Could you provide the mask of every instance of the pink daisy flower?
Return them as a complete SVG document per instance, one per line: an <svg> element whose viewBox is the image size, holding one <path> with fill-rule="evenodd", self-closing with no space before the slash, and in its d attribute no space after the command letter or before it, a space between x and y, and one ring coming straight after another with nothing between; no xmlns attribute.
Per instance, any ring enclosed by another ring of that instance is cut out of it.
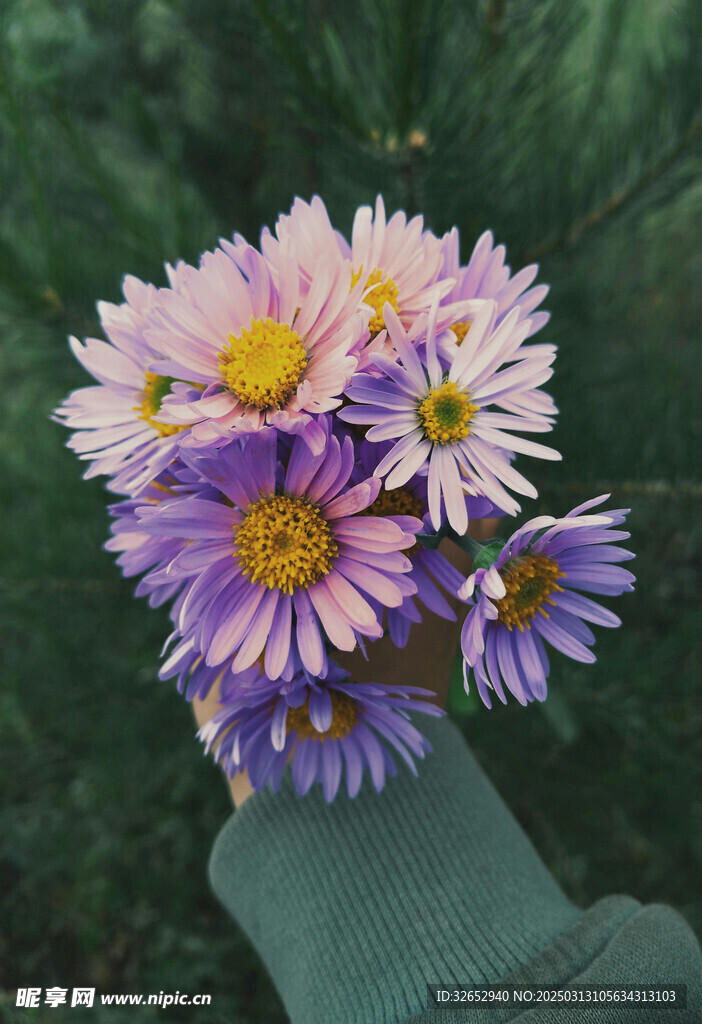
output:
<svg viewBox="0 0 702 1024"><path fill-rule="evenodd" d="M367 328L358 310L362 285L353 286L349 261L317 262L313 285L303 294L298 263L287 246L283 247L276 282L266 261L256 250L241 242L203 255L198 269L180 263L174 272L179 290L163 289L150 313L147 339L167 356L158 364L161 372L202 385L201 393L176 385L161 407L160 422L192 428L183 443L196 447L273 426L287 433L302 435L314 453L322 451L326 436L316 417L336 408L358 361L351 352Z"/></svg>
<svg viewBox="0 0 702 1024"><path fill-rule="evenodd" d="M264 231L261 241L262 251L274 267L279 267L285 247L289 245L295 253L307 285L314 280L316 262L321 255L327 263L351 258L354 280L362 284L363 303L369 308L370 316L368 327L372 340L385 329L384 307L387 302L408 329L419 314L428 310L437 288L443 298L456 283L442 275L443 256L441 242L432 232L424 229L422 216L416 216L408 221L404 211L397 211L387 220L383 200L379 194L374 212L370 206L359 207L354 218L351 246L333 227L323 202L317 195L308 204L297 198L289 215L281 215L276 225L276 238Z"/></svg>
<svg viewBox="0 0 702 1024"><path fill-rule="evenodd" d="M91 462L84 478L106 475L113 477L108 486L117 493L136 495L173 461L177 454L182 426L164 424L156 419L164 399L174 382L172 377L153 372L153 364L164 356L154 341L146 341L147 316L159 293L156 288L128 275L122 284L126 302L119 305L103 302L97 303L100 320L108 342L89 337L83 344L74 337L70 339L71 351L99 384L73 391L54 412L53 419L75 430L67 444L81 459ZM193 395L198 392L190 384L181 383L182 392Z"/></svg>

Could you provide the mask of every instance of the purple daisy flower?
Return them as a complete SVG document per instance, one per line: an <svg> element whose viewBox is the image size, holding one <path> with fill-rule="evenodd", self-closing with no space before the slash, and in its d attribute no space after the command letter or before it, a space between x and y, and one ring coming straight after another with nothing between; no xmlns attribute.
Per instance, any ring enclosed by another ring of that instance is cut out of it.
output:
<svg viewBox="0 0 702 1024"><path fill-rule="evenodd" d="M630 533L612 528L624 522L629 509L582 515L609 498L606 494L578 506L560 520L545 515L529 521L508 539L492 564L471 574L458 594L472 605L463 626L461 643L464 660L464 678L467 686L467 666L473 669L481 699L491 707L489 691L494 689L502 703L506 703L502 681L521 704L546 698L549 663L544 641L574 660L590 664L597 659L589 648L596 640L587 622L612 628L621 625L619 617L578 591L614 596L633 589L634 575L617 564L635 557L633 553L610 542L629 538Z"/></svg>
<svg viewBox="0 0 702 1024"><path fill-rule="evenodd" d="M505 484L520 493L536 498L536 490L509 462L515 452L542 458L561 459L558 451L506 432L510 429L539 432L551 430L551 418L540 411L541 401L533 390L551 377L554 353L519 348L530 330L530 320L519 321L519 312L515 308L496 329L496 303L487 299L475 316L470 333L445 372L438 358L436 332L437 299L425 327L426 353L422 360L392 309L386 305L386 324L399 358L397 362L377 354L372 360L385 375L383 380L361 373L355 375L345 394L356 404L339 410L339 418L352 424L373 424L366 436L369 441L398 440L376 468L376 475L385 476L387 489L403 486L416 473L428 469L428 498L431 521L436 530L442 525L442 498L450 525L459 535L466 532L468 521L464 494L483 496L511 515L519 511L519 506L505 489ZM519 405L510 413L489 410L516 398Z"/></svg>
<svg viewBox="0 0 702 1024"><path fill-rule="evenodd" d="M431 691L409 686L395 686L352 682L335 664L323 681L301 673L282 686L262 676L233 680L220 699L224 707L197 733L230 777L246 767L252 787L257 791L269 784L277 792L286 766L290 760L293 785L302 796L318 781L327 803L335 799L344 773L348 795L354 799L360 789L364 772L368 771L375 790L381 792L387 776L394 776L397 770L392 754L398 754L416 776L414 758L423 759L432 747L410 721L409 711L441 716L445 713L435 705L414 698L431 695Z"/></svg>
<svg viewBox="0 0 702 1024"><path fill-rule="evenodd" d="M183 453L193 467L219 491L222 500L214 501L190 497L140 511L143 530L158 536L182 538L189 542L169 567L166 575L195 577L180 612L178 628L205 656L207 665L218 665L235 654L231 670L236 673L254 664L265 650L264 669L271 680L281 676L289 660L294 635L304 667L316 677L323 666L325 637L340 650L353 650L359 635L377 639L382 633L377 614L363 594L394 607L417 588L405 577L412 565L401 550L412 546L422 521L408 518L403 529L388 519L360 514L376 499L381 483L374 477L348 488L354 460L353 444L349 438L342 444L331 434L328 417L319 419L327 441L321 453L313 456L303 437L295 437L284 470L280 470L277 432L265 430L222 448L214 457Z"/></svg>
<svg viewBox="0 0 702 1024"><path fill-rule="evenodd" d="M222 240L222 248L203 255L198 269L180 263L173 273L179 289L162 289L150 311L147 337L166 357L157 365L160 372L201 384L201 393L177 385L161 407L159 422L192 427L183 443L197 447L228 440L233 433L246 434L271 426L303 437L317 455L324 447L325 435L316 418L340 405L342 391L358 364L352 350L364 333L368 317L359 313L362 286L353 282L350 261L317 261L313 285L303 294L298 263L290 247L284 246L276 275L264 257L238 238L234 245Z"/></svg>
<svg viewBox="0 0 702 1024"><path fill-rule="evenodd" d="M73 391L54 412L53 419L76 430L66 444L83 460L89 460L91 464L84 475L86 479L101 475L114 477L107 486L116 493L138 495L177 455L182 427L161 423L155 419L174 381L172 377L153 372L153 364L163 357L163 352L145 339L148 312L153 306L159 290L129 275L124 279L123 290L126 302L118 306L103 302L97 304L101 323L109 343L88 337L83 345L75 338L70 339L71 348L78 359L100 384ZM182 382L180 386L189 396L199 392L191 386Z"/></svg>
<svg viewBox="0 0 702 1024"><path fill-rule="evenodd" d="M519 320L530 318L529 337L546 325L551 315L546 312L536 312L537 308L546 297L549 290L548 284L531 287L538 272L538 264L531 264L512 276L509 265L505 265L506 250L503 244L495 247L492 231L485 231L479 238L465 267L460 266L458 229L454 228L441 240L444 259L443 275L456 281L446 301L455 302L478 299L493 299L497 305L497 326L514 307L519 307ZM456 342L460 345L470 328L470 320L454 324L452 328Z"/></svg>

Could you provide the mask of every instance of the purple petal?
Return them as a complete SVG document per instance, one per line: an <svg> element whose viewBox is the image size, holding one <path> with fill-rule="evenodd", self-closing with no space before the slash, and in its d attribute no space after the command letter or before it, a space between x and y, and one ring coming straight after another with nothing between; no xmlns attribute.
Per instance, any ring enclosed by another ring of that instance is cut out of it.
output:
<svg viewBox="0 0 702 1024"><path fill-rule="evenodd" d="M206 659L208 665L219 664L235 650L241 642L256 614L266 592L265 587L247 587L245 593L239 600L236 607L236 613L232 613L217 630L207 650Z"/></svg>
<svg viewBox="0 0 702 1024"><path fill-rule="evenodd" d="M591 629L578 617L572 614L559 604L554 607L550 606L548 610L549 617L551 622L557 625L582 643L588 646L595 642L595 637Z"/></svg>
<svg viewBox="0 0 702 1024"><path fill-rule="evenodd" d="M305 795L315 780L319 763L320 751L321 744L315 740L299 741L295 745L292 763L292 774L293 782L297 791L301 795Z"/></svg>
<svg viewBox="0 0 702 1024"><path fill-rule="evenodd" d="M523 706L527 706L528 700L523 687L520 672L522 666L515 663L509 631L505 628L497 628L497 634L496 651L500 669L505 682L512 693Z"/></svg>
<svg viewBox="0 0 702 1024"><path fill-rule="evenodd" d="M537 615L533 626L554 647L574 660L584 663L593 663L596 659L595 655L585 646L552 620Z"/></svg>
<svg viewBox="0 0 702 1024"><path fill-rule="evenodd" d="M461 535L466 533L468 526L468 519L464 493L457 463L451 452L444 446L437 446L431 460L437 457L440 477L440 484L449 522L455 531Z"/></svg>
<svg viewBox="0 0 702 1024"><path fill-rule="evenodd" d="M417 594L420 601L428 608L436 614L452 621L456 619L456 614L424 569L419 559L417 558L411 576L417 587Z"/></svg>
<svg viewBox="0 0 702 1024"><path fill-rule="evenodd" d="M381 745L377 738L363 722L358 721L352 735L362 750L368 764L374 788L379 792L383 789L385 778L385 761Z"/></svg>
<svg viewBox="0 0 702 1024"><path fill-rule="evenodd" d="M387 607L397 607L402 604L403 595L399 588L387 575L357 561L344 557L339 557L335 564L335 568L341 575Z"/></svg>
<svg viewBox="0 0 702 1024"><path fill-rule="evenodd" d="M538 700L543 701L546 697L547 692L546 681L539 656L536 649L531 630L527 629L522 634L517 631L512 631L512 640L515 663L520 663L530 690Z"/></svg>
<svg viewBox="0 0 702 1024"><path fill-rule="evenodd" d="M308 701L308 712L311 723L318 732L323 733L327 732L331 726L333 715L333 708L331 696L327 689L320 690L311 690Z"/></svg>
<svg viewBox="0 0 702 1024"><path fill-rule="evenodd" d="M346 765L346 778L347 790L349 797L353 799L357 796L361 786L363 773L363 762L358 749L352 737L344 737L339 741L344 757Z"/></svg>
<svg viewBox="0 0 702 1024"><path fill-rule="evenodd" d="M325 491L316 499L319 504L323 506L332 499L347 482L353 470L355 462L355 452L354 445L350 437L346 437L341 446L341 464L338 472ZM316 478L313 486L316 488Z"/></svg>
<svg viewBox="0 0 702 1024"><path fill-rule="evenodd" d="M232 509L216 502L192 498L188 498L181 501L169 502L158 507L146 506L136 510L144 530L149 533L193 539L202 538L221 538L231 534L233 514Z"/></svg>
<svg viewBox="0 0 702 1024"><path fill-rule="evenodd" d="M371 516L353 516L355 517L335 521L333 525L334 535L340 542L361 550L382 553L412 546L414 538L408 537L391 519Z"/></svg>
<svg viewBox="0 0 702 1024"><path fill-rule="evenodd" d="M634 553L619 546L607 544L599 544L597 545L585 545L571 548L564 552L560 561L566 564L576 565L583 562L601 563L610 564L632 560L636 557Z"/></svg>
<svg viewBox="0 0 702 1024"><path fill-rule="evenodd" d="M632 585L635 580L633 574L619 567L594 565L583 567L572 568L566 564L561 563L566 575L564 585L570 588L576 588L604 595L618 595L627 590L633 589Z"/></svg>
<svg viewBox="0 0 702 1024"><path fill-rule="evenodd" d="M329 589L325 584L325 580L321 580L308 589L307 593L332 644L342 650L351 651L356 647L356 639L347 617L336 603Z"/></svg>
<svg viewBox="0 0 702 1024"><path fill-rule="evenodd" d="M286 741L286 722L288 707L287 703L284 699L279 698L274 710L271 722L271 743L275 751L283 751Z"/></svg>
<svg viewBox="0 0 702 1024"><path fill-rule="evenodd" d="M341 752L337 741L326 741L321 744L322 783L324 798L327 803L331 802L336 795L340 784L342 767Z"/></svg>
<svg viewBox="0 0 702 1024"><path fill-rule="evenodd" d="M605 502L611 497L611 493L607 493L591 499L574 508L567 514L567 518L572 518L577 516L584 512Z"/></svg>
<svg viewBox="0 0 702 1024"><path fill-rule="evenodd" d="M325 506L324 511L325 519L331 520L353 515L369 507L376 499L381 487L381 481L376 477L372 477L351 488Z"/></svg>
<svg viewBox="0 0 702 1024"><path fill-rule="evenodd" d="M417 429L417 415L414 409L408 413L399 415L392 415L384 411L378 414L374 420L375 424L366 433L367 440L374 442L380 442L406 436Z"/></svg>
<svg viewBox="0 0 702 1024"><path fill-rule="evenodd" d="M503 689L502 684L497 655L497 645L498 629L493 629L488 632L486 640L485 661L485 665L488 677L492 687L500 700L503 704L507 704L507 699Z"/></svg>
<svg viewBox="0 0 702 1024"><path fill-rule="evenodd" d="M398 409L406 409L411 408L411 401L405 396L390 390L384 381L366 376L361 381L361 375L358 375L358 384L354 383L346 389L346 396L353 402L375 405L381 408Z"/></svg>
<svg viewBox="0 0 702 1024"><path fill-rule="evenodd" d="M362 626L371 626L377 621L377 617L373 609L353 585L346 580L335 568L323 580L338 605L348 616L349 620Z"/></svg>
<svg viewBox="0 0 702 1024"><path fill-rule="evenodd" d="M374 475L381 477L383 476L414 449L417 445L421 444L424 438L424 434L422 429L418 428L406 434L402 439L398 441L384 457L374 471Z"/></svg>
<svg viewBox="0 0 702 1024"><path fill-rule="evenodd" d="M305 493L311 502L321 505L325 504L324 497L328 500L327 493L336 480L342 464L342 451L335 437L328 445L323 459L315 462L316 468L312 477L308 479L306 485L294 493ZM286 478L286 487L289 487L290 468L289 466ZM296 485L301 488L303 477L299 473L299 481Z"/></svg>
<svg viewBox="0 0 702 1024"><path fill-rule="evenodd" d="M279 678L285 667L289 655L291 639L292 599L288 594L281 594L270 634L266 644L264 666L266 675L271 679Z"/></svg>
<svg viewBox="0 0 702 1024"><path fill-rule="evenodd" d="M492 702L490 694L491 688L490 683L485 670L483 659L478 659L472 669L479 695L485 706L490 710L492 706ZM464 689L467 695L470 693L469 679L469 665L464 661L463 664L463 673Z"/></svg>
<svg viewBox="0 0 702 1024"><path fill-rule="evenodd" d="M302 662L309 673L314 676L320 676L324 661L324 646L317 622L317 617L307 592L298 590L293 595L297 622L296 629L297 644Z"/></svg>
<svg viewBox="0 0 702 1024"><path fill-rule="evenodd" d="M275 589L267 592L251 622L249 629L233 663L232 670L237 672L252 665L260 655L264 648L269 635L280 595L279 591Z"/></svg>
<svg viewBox="0 0 702 1024"><path fill-rule="evenodd" d="M404 485L413 477L428 459L432 449L431 441L424 440L418 442L414 448L402 459L388 475L386 481L386 488L390 490Z"/></svg>
<svg viewBox="0 0 702 1024"><path fill-rule="evenodd" d="M612 612L583 595L564 589L557 597L557 605L579 617L600 625L610 627L617 627L621 625L621 619Z"/></svg>
<svg viewBox="0 0 702 1024"><path fill-rule="evenodd" d="M285 492L296 495L304 495L323 461L319 455L313 455L302 438L298 437L295 441L291 452L285 478Z"/></svg>

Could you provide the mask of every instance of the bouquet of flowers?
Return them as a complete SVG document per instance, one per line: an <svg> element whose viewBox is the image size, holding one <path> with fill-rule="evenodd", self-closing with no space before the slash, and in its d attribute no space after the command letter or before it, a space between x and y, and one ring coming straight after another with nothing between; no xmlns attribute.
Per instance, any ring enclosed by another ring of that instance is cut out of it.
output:
<svg viewBox="0 0 702 1024"><path fill-rule="evenodd" d="M125 277L123 304L97 306L107 341L71 339L71 348L98 384L74 391L54 413L73 432L68 444L89 465L85 477L105 475L113 495L110 549L125 575L142 577L135 591L154 607L170 601L173 629L159 676L173 678L188 701L218 687L219 711L199 734L229 776L247 768L253 789L279 786L286 762L301 795L317 781L330 802L344 779L349 797L357 795L366 770L378 791L396 770L396 755L411 768L431 749L410 713L441 714L425 688L359 682L334 663L335 651L364 650L386 632L399 648L426 612L455 620L457 599L466 607L461 639L466 688L472 675L485 705L509 692L522 704L546 698L550 646L581 662L594 662L592 624L615 627L621 620L590 597L631 591L634 576L619 564L634 556L618 544L627 510L601 511L607 496L594 498L560 518L539 515L502 540L479 544L467 535L471 520L519 513L516 494L536 498L535 487L513 466L516 455L555 461L560 453L528 436L551 431L557 409L542 387L551 376L556 347L530 341L550 317L538 309L549 288L535 284L535 264L513 275L490 231L482 235L462 267L456 228L441 238L398 211L387 220L382 199L356 212L350 244L334 227L321 200L297 201L255 248L238 235L202 256L199 266L167 266L168 288ZM443 538L471 552L473 572L465 579L438 548Z"/></svg>

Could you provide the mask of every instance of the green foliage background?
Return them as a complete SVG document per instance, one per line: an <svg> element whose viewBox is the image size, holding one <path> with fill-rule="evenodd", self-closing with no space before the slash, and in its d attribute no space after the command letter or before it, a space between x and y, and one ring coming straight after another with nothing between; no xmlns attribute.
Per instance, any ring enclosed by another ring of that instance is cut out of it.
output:
<svg viewBox="0 0 702 1024"><path fill-rule="evenodd" d="M0 6L0 340L2 347L1 498L0 887L0 1020L27 1019L13 1004L16 985L93 985L103 992L210 992L213 1006L199 1011L81 1011L85 1021L181 1020L243 1024L285 1020L260 962L208 892L205 869L209 846L229 810L223 786L194 741L189 709L155 675L167 618L138 604L101 547L108 528L101 483L85 483L49 411L70 389L88 383L64 339L96 332L95 299L118 301L125 271L163 284L163 260L191 259L236 228L252 239L299 195L322 194L337 225L348 232L355 207L382 190L389 210L422 211L436 233L459 225L466 257L479 231L491 226L516 267L535 257L552 286L547 337L562 346L552 389L563 411L555 436L565 462L535 469L540 509L559 512L603 489L630 505L639 589L618 603L624 629L600 633L596 667L557 663L544 707L484 709L455 695L454 707L476 752L568 893L582 905L616 890L674 904L702 932L702 701L699 688L701 508L699 331L702 320L702 7L697 0L359 0L353 5L317 0L5 0ZM41 1009L32 1020L61 1019L62 1011Z"/></svg>

